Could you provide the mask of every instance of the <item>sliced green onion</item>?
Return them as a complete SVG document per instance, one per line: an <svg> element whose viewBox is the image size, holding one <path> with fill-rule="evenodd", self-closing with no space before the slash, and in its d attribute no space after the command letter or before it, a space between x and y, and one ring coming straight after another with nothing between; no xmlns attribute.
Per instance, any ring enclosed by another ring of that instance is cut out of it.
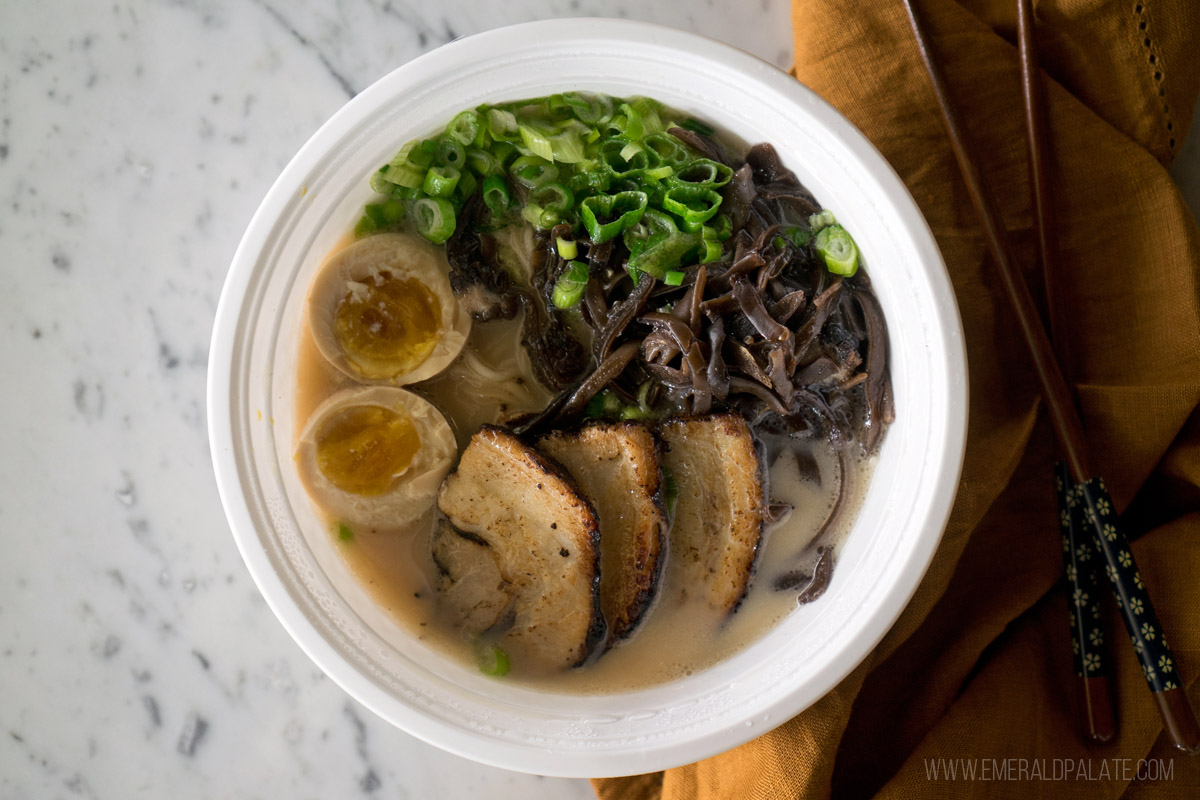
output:
<svg viewBox="0 0 1200 800"><path fill-rule="evenodd" d="M559 236L556 241L556 248L560 257L569 261L578 258L578 242L574 239Z"/></svg>
<svg viewBox="0 0 1200 800"><path fill-rule="evenodd" d="M653 162L657 165L667 165L675 168L679 168L692 161L693 157L679 140L667 133L656 133L645 137L643 143Z"/></svg>
<svg viewBox="0 0 1200 800"><path fill-rule="evenodd" d="M499 677L508 674L511 668L510 658L506 652L496 644L479 642L476 647L476 660L479 670L484 674Z"/></svg>
<svg viewBox="0 0 1200 800"><path fill-rule="evenodd" d="M365 209L366 215L372 218L378 227L383 227L397 222L403 218L405 211L404 204L398 200L390 199L382 203L366 204Z"/></svg>
<svg viewBox="0 0 1200 800"><path fill-rule="evenodd" d="M445 136L438 142L435 157L436 162L440 165L452 167L462 170L466 163L466 152L463 145L449 136Z"/></svg>
<svg viewBox="0 0 1200 800"><path fill-rule="evenodd" d="M569 187L577 194L584 195L597 192L607 192L610 188L612 177L608 170L602 168L593 170L575 172L568 181Z"/></svg>
<svg viewBox="0 0 1200 800"><path fill-rule="evenodd" d="M520 153L513 143L505 141L496 141L491 144L490 151L502 166L506 165Z"/></svg>
<svg viewBox="0 0 1200 800"><path fill-rule="evenodd" d="M585 137L592 133L592 129L577 120L572 119L561 125L559 132L550 137L550 143L553 155L553 160L563 163L576 163L584 161L587 157L585 143Z"/></svg>
<svg viewBox="0 0 1200 800"><path fill-rule="evenodd" d="M814 234L824 228L836 224L836 220L832 211L823 208L822 210L814 214L809 217L809 224Z"/></svg>
<svg viewBox="0 0 1200 800"><path fill-rule="evenodd" d="M776 250L781 251L787 246L787 242L783 236L776 235L772 241L772 245Z"/></svg>
<svg viewBox="0 0 1200 800"><path fill-rule="evenodd" d="M406 144L397 154L383 171L383 178L390 183L410 188L420 188L423 183L427 169L433 162L435 156L415 140Z"/></svg>
<svg viewBox="0 0 1200 800"><path fill-rule="evenodd" d="M474 110L466 110L455 116L446 128L445 135L454 140L464 147L481 144L480 140L483 127L479 116Z"/></svg>
<svg viewBox="0 0 1200 800"><path fill-rule="evenodd" d="M569 92L563 94L562 98L566 105L571 108L577 119L589 125L598 126L605 124L612 117L613 109L612 98L606 95L586 92Z"/></svg>
<svg viewBox="0 0 1200 800"><path fill-rule="evenodd" d="M417 232L435 244L442 244L454 233L456 221L456 212L451 202L443 197L421 197L413 203L412 211L416 221Z"/></svg>
<svg viewBox="0 0 1200 800"><path fill-rule="evenodd" d="M663 107L658 101L645 97L634 97L628 105L637 112L642 124L642 136L651 135L663 131L663 125L659 112Z"/></svg>
<svg viewBox="0 0 1200 800"><path fill-rule="evenodd" d="M460 178L456 188L455 196L463 201L472 196L475 192L479 185L478 180L472 172L464 170L460 174Z"/></svg>
<svg viewBox="0 0 1200 800"><path fill-rule="evenodd" d="M622 103L620 107L621 115L618 119L623 121L620 127L619 136L628 141L641 139L645 133L643 120L639 112L628 103Z"/></svg>
<svg viewBox="0 0 1200 800"><path fill-rule="evenodd" d="M663 498L668 517L673 519L679 492L678 485L672 471L662 466L662 476Z"/></svg>
<svg viewBox="0 0 1200 800"><path fill-rule="evenodd" d="M704 238L702 242L703 250L701 254L700 263L705 264L720 260L723 254L723 247L720 241L708 238Z"/></svg>
<svg viewBox="0 0 1200 800"><path fill-rule="evenodd" d="M422 188L425 194L431 197L448 197L452 194L460 179L461 173L457 168L449 166L442 167L434 166L427 171Z"/></svg>
<svg viewBox="0 0 1200 800"><path fill-rule="evenodd" d="M672 286L681 286L686 274L682 271L674 270L669 270L664 274L663 281L665 285Z"/></svg>
<svg viewBox="0 0 1200 800"><path fill-rule="evenodd" d="M602 143L599 151L600 161L611 171L612 175L619 178L640 176L640 171L650 165L644 150L638 149L628 160L622 155L626 147L626 143L619 139L609 139Z"/></svg>
<svg viewBox="0 0 1200 800"><path fill-rule="evenodd" d="M588 265L580 261L571 261L556 282L553 289L552 299L556 307L562 309L568 309L579 303L582 298L589 279Z"/></svg>
<svg viewBox="0 0 1200 800"><path fill-rule="evenodd" d="M790 227L785 229L784 233L794 246L801 249L806 248L812 238L812 233L799 227Z"/></svg>
<svg viewBox="0 0 1200 800"><path fill-rule="evenodd" d="M666 179L670 177L674 174L674 168L668 165L660 165L662 166L648 168L642 171L643 176L648 179L657 181Z"/></svg>
<svg viewBox="0 0 1200 800"><path fill-rule="evenodd" d="M584 416L593 417L615 416L620 413L622 405L618 396L610 390L606 389L594 396L585 409Z"/></svg>
<svg viewBox="0 0 1200 800"><path fill-rule="evenodd" d="M468 167L480 177L499 174L503 172L503 167L495 155L490 151L477 148L469 148L466 152L466 160Z"/></svg>
<svg viewBox="0 0 1200 800"><path fill-rule="evenodd" d="M854 275L858 266L859 255L857 246L849 233L840 225L835 223L821 229L815 237L814 246L825 262L827 269L832 273L848 277Z"/></svg>
<svg viewBox="0 0 1200 800"><path fill-rule="evenodd" d="M584 226L592 242L598 244L612 239L638 224L647 210L648 200L646 193L638 191L625 191L610 195L597 195L585 198L582 202L580 210Z"/></svg>
<svg viewBox="0 0 1200 800"><path fill-rule="evenodd" d="M543 225L543 215L545 210L539 205L532 203L528 203L521 208L521 217L532 225L539 228L553 227L556 222L551 222L550 225Z"/></svg>
<svg viewBox="0 0 1200 800"><path fill-rule="evenodd" d="M518 129L522 143L531 154L550 161L554 160L554 150L549 137L549 132L545 130L544 125L527 122L518 122Z"/></svg>
<svg viewBox="0 0 1200 800"><path fill-rule="evenodd" d="M717 239L722 242L728 240L732 234L732 222L730 217L726 214L719 214L716 218Z"/></svg>
<svg viewBox="0 0 1200 800"><path fill-rule="evenodd" d="M623 421L646 419L652 419L657 416L652 410L644 409L635 405L627 405L620 410L619 419Z"/></svg>
<svg viewBox="0 0 1200 800"><path fill-rule="evenodd" d="M351 528L350 528L343 522L339 522L338 525L337 537L340 542L348 543L354 539L354 534Z"/></svg>
<svg viewBox="0 0 1200 800"><path fill-rule="evenodd" d="M491 175L484 179L482 186L483 201L495 216L501 216L506 213L510 205L510 196L508 184L502 175Z"/></svg>
<svg viewBox="0 0 1200 800"><path fill-rule="evenodd" d="M387 194L391 192L393 185L385 176L389 166L385 165L371 175L369 183L371 189L377 193L382 194Z"/></svg>
<svg viewBox="0 0 1200 800"><path fill-rule="evenodd" d="M416 199L420 194L420 188L407 187L396 185L392 185L392 189L390 195L392 199L403 201Z"/></svg>
<svg viewBox="0 0 1200 800"><path fill-rule="evenodd" d="M530 200L544 207L562 212L570 210L574 205L573 193L562 184L557 182L547 184L537 187L530 192Z"/></svg>
<svg viewBox="0 0 1200 800"><path fill-rule="evenodd" d="M356 238L360 238L375 232L378 230L378 226L371 216L364 214L356 224L354 230L354 234Z"/></svg>
<svg viewBox="0 0 1200 800"><path fill-rule="evenodd" d="M662 208L680 217L688 226L684 229L698 230L700 226L716 215L720 208L722 201L721 195L714 190L700 187L676 186L667 191L662 202Z"/></svg>
<svg viewBox="0 0 1200 800"><path fill-rule="evenodd" d="M521 156L514 161L510 167L509 172L516 182L528 188L533 188L554 181L559 173L558 167L549 161L537 156Z"/></svg>
<svg viewBox="0 0 1200 800"><path fill-rule="evenodd" d="M512 112L496 108L490 108L487 112L487 130L491 137L498 142L503 141L514 141L520 138L520 134L516 117Z"/></svg>
<svg viewBox="0 0 1200 800"><path fill-rule="evenodd" d="M620 157L627 162L637 155L643 153L644 149L640 142L627 142L620 151Z"/></svg>
<svg viewBox="0 0 1200 800"><path fill-rule="evenodd" d="M707 188L718 188L724 186L732 179L733 171L729 166L706 158L700 158L690 162L678 170L676 174L671 180L674 185L688 185L703 186Z"/></svg>
<svg viewBox="0 0 1200 800"><path fill-rule="evenodd" d="M644 272L661 279L666 272L681 266L685 257L695 250L700 241L699 233L681 232L670 215L652 208L646 210L639 225L626 231L623 239L630 252L630 257L627 262L627 270L633 275Z"/></svg>

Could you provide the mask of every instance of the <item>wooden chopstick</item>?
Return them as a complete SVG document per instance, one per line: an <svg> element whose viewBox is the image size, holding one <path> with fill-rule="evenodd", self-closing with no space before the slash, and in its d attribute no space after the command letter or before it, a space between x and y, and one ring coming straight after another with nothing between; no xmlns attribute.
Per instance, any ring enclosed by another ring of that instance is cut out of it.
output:
<svg viewBox="0 0 1200 800"><path fill-rule="evenodd" d="M1111 741L1117 730L1108 673L1108 657L1104 646L1099 603L1089 606L1082 598L1098 598L1099 560L1079 558L1080 544L1091 540L1072 505L1074 484L1065 468L1057 470L1060 525L1065 540L1064 557L1071 609L1070 624L1078 684L1080 727L1086 739L1101 742ZM1066 327L1062 321L1062 307L1056 287L1058 272L1054 209L1050 193L1051 169L1047 143L1047 121L1033 25L1032 0L1017 0L1018 44L1029 158L1031 193L1039 262L1042 268L1051 339L1060 365L1065 368L1070 362Z"/></svg>
<svg viewBox="0 0 1200 800"><path fill-rule="evenodd" d="M1002 223L997 203L968 147L939 61L932 48L915 0L904 0L912 29L941 110L959 168L981 222L1006 295L1027 346L1049 415L1076 487L1076 497L1082 504L1098 550L1103 556L1116 599L1166 729L1176 747L1189 754L1200 753L1200 728L1182 686L1175 662L1133 559L1131 550L1102 481L1093 470L1081 419L1028 289L1019 273L1012 243Z"/></svg>

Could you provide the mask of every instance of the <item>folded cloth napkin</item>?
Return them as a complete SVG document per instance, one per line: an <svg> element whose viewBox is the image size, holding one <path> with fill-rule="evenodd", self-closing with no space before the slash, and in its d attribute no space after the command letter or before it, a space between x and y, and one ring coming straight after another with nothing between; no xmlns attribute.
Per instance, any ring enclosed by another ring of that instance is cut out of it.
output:
<svg viewBox="0 0 1200 800"><path fill-rule="evenodd" d="M840 797L1081 797L1200 796L1200 759L1174 756L1119 618L1111 612L1106 635L1113 665L1120 733L1109 745L1085 746L1076 731L1075 696L1052 473L1055 445L1029 361L957 168L901 0L794 0L795 75L858 124L904 179L936 235L954 285L964 323L970 368L970 426L962 481L945 537L918 592L885 640L841 684L805 712L757 740L705 761L653 775L593 781L601 800ZM1044 0L1036 4L1036 33L1046 86L1061 276L1047 299L1035 254L1013 0L919 0L975 147L1038 300L1060 311L1068 355L1063 368L1075 386L1094 459L1136 538L1134 552L1192 698L1200 663L1200 233L1166 169L1184 141L1200 85L1200 4L1193 0ZM990 771L990 780L931 774L956 759ZM1168 780L1138 778L1137 759L1156 758ZM1031 787L1028 778L1067 776L1078 778Z"/></svg>

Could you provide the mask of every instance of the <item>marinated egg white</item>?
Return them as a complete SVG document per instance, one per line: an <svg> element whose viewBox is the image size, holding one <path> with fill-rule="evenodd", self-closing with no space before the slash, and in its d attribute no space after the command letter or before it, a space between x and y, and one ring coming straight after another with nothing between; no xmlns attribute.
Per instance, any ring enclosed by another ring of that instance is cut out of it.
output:
<svg viewBox="0 0 1200 800"><path fill-rule="evenodd" d="M396 233L369 236L340 250L327 261L312 284L309 295L309 320L314 340L322 355L342 372L360 382L401 386L436 376L458 356L470 331L471 318L454 297L448 278L448 264L443 251L418 236Z"/></svg>
<svg viewBox="0 0 1200 800"><path fill-rule="evenodd" d="M383 530L403 526L430 510L441 482L458 456L454 434L442 414L427 400L407 390L380 386L345 389L331 396L314 410L301 436L296 454L300 477L311 497L336 520L349 526Z"/></svg>

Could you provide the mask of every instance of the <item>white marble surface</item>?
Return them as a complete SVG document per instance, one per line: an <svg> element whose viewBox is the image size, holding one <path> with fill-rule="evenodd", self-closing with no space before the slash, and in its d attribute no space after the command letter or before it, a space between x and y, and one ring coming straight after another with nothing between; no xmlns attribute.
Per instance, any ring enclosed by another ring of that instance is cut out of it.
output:
<svg viewBox="0 0 1200 800"><path fill-rule="evenodd" d="M405 61L460 35L522 21L563 15L626 16L671 23L733 42L786 67L791 49L788 0L741 5L619 0L509 0L491 3L443 0L89 2L0 0L0 370L6 390L0 396L0 798L287 797L489 798L591 798L588 783L535 777L487 768L437 750L394 728L354 702L311 664L272 615L249 578L226 526L213 480L205 429L205 370L212 319L225 271L247 221L276 175L312 132L354 93Z"/></svg>
<svg viewBox="0 0 1200 800"><path fill-rule="evenodd" d="M486 797L490 800L591 797L587 783L506 773L439 752L378 720L320 674L286 635L254 588L227 531L212 477L204 421L206 351L220 285L244 225L279 170L310 134L352 94L405 60L458 36L518 21L564 15L631 16L676 25L729 41L786 67L791 49L787 0L754 3L513 0L489 3L447 0L87 2L0 0L0 376L0 538L0 798L255 797ZM1194 207L1200 202L1200 144L1193 135L1176 172Z"/></svg>

